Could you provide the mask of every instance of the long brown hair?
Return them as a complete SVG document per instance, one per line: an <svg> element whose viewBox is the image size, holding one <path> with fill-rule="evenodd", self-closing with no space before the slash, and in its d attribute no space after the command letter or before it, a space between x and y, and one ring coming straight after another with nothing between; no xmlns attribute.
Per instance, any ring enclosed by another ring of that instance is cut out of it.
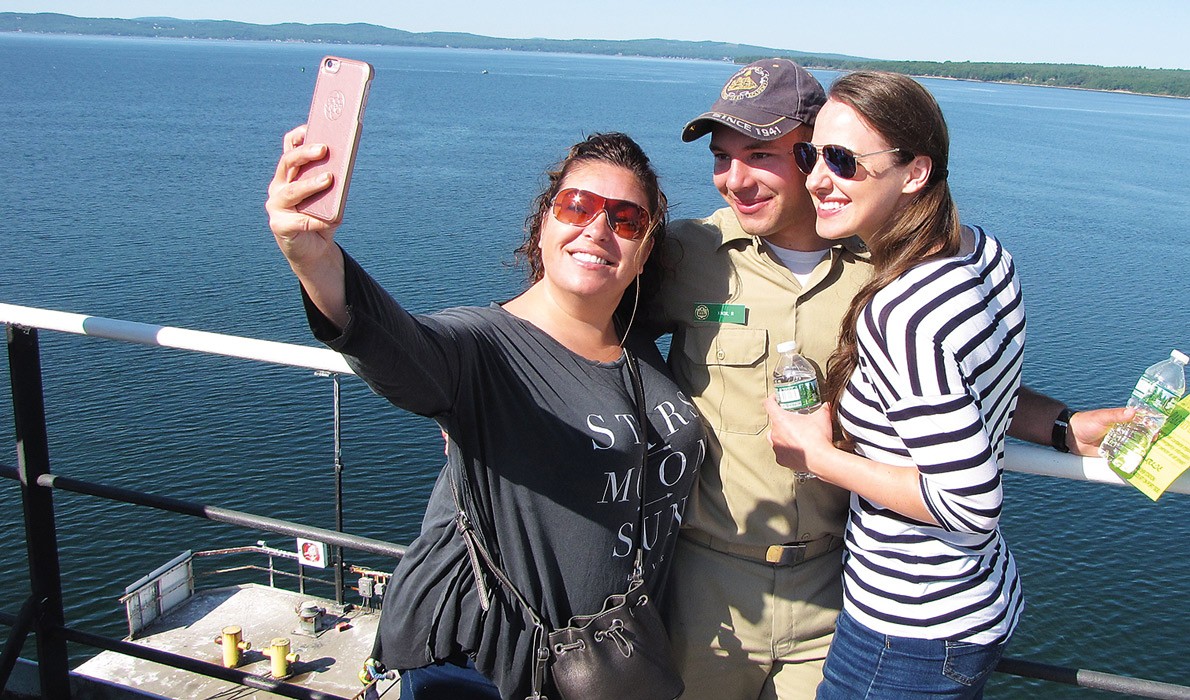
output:
<svg viewBox="0 0 1190 700"><path fill-rule="evenodd" d="M643 240L653 240L652 250L638 281L641 305L655 294L659 285L661 251L664 241L668 216L668 203L651 162L643 150L631 137L619 132L594 133L582 141L572 146L564 159L546 173L548 180L547 186L535 199L525 220L526 239L515 253L528 269L528 281L531 285L541 280L544 274L539 241L545 217L550 215L553 201L567 175L580 165L587 163L604 163L624 168L635 176L647 199L646 208L650 217L650 224ZM625 318L630 316L636 301L632 292L624 295L616 311Z"/></svg>
<svg viewBox="0 0 1190 700"><path fill-rule="evenodd" d="M903 165L919 155L928 156L932 162L932 170L926 184L867 241L874 269L873 276L858 292L844 317L839 342L828 362L824 395L837 406L851 375L858 364L857 327L860 316L875 294L905 272L927 260L957 254L961 240L961 224L947 182L949 141L948 130L940 108L930 92L908 76L880 71L861 71L842 76L829 89L828 98L849 106L893 148L902 149L896 156Z"/></svg>

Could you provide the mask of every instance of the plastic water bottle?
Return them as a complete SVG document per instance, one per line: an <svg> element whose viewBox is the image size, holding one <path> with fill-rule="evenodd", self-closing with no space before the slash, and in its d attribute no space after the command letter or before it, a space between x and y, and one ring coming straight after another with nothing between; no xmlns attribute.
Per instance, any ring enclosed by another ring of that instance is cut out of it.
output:
<svg viewBox="0 0 1190 700"><path fill-rule="evenodd" d="M820 395L816 373L813 367L797 350L796 341L790 340L778 344L776 350L781 355L773 374L774 385L777 403L785 410L808 413L820 404Z"/></svg>
<svg viewBox="0 0 1190 700"><path fill-rule="evenodd" d="M1148 368L1136 384L1127 405L1137 409L1132 421L1114 425L1101 443L1099 454L1108 460L1109 466L1124 476L1130 476L1135 473L1157 434L1161 429L1173 406L1184 393L1186 388L1185 369L1188 359L1186 355L1174 349L1168 359L1157 363Z"/></svg>
<svg viewBox="0 0 1190 700"><path fill-rule="evenodd" d="M798 353L796 341L790 340L778 344L776 348L781 355L773 374L776 401L784 410L808 413L817 408L821 401L816 372L808 360ZM810 472L794 472L799 484L816 477Z"/></svg>

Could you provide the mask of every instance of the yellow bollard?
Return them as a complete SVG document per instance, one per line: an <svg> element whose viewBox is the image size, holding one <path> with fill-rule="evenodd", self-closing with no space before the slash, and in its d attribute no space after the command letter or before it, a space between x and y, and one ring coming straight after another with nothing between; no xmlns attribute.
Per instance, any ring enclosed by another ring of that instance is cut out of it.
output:
<svg viewBox="0 0 1190 700"><path fill-rule="evenodd" d="M290 674L290 664L295 663L299 660L299 655L295 653L289 653L291 643L288 638L279 637L272 639L270 648L262 652L271 657L271 673L274 678L287 678Z"/></svg>
<svg viewBox="0 0 1190 700"><path fill-rule="evenodd" d="M214 640L223 647L223 665L228 668L234 668L240 665L241 659L241 652L251 649L250 643L242 639L242 627L235 625L223 627L221 637Z"/></svg>

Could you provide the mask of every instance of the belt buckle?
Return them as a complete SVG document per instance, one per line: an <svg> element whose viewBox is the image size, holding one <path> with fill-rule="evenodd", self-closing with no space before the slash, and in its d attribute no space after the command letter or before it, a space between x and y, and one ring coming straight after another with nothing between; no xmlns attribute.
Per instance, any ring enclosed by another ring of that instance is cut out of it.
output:
<svg viewBox="0 0 1190 700"><path fill-rule="evenodd" d="M807 543L793 543L782 545L772 545L767 548L765 556L766 562L772 564L780 566L792 566L802 563L806 558Z"/></svg>

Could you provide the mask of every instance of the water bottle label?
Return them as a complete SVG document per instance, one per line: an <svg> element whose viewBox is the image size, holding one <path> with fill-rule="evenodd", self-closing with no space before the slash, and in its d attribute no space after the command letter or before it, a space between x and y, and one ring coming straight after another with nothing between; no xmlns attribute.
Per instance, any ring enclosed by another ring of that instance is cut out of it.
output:
<svg viewBox="0 0 1190 700"><path fill-rule="evenodd" d="M1133 400L1139 404L1147 405L1167 415L1179 397L1161 385L1142 375L1132 393Z"/></svg>
<svg viewBox="0 0 1190 700"><path fill-rule="evenodd" d="M796 411L816 406L820 401L818 386L816 378L810 378L805 380L785 383L779 383L775 385L776 400L783 409L790 411Z"/></svg>
<svg viewBox="0 0 1190 700"><path fill-rule="evenodd" d="M1123 424L1115 437L1117 444L1113 445L1113 452L1109 460L1109 465L1123 476L1128 477L1134 474L1144 458L1151 444L1151 438L1145 430L1130 424Z"/></svg>

